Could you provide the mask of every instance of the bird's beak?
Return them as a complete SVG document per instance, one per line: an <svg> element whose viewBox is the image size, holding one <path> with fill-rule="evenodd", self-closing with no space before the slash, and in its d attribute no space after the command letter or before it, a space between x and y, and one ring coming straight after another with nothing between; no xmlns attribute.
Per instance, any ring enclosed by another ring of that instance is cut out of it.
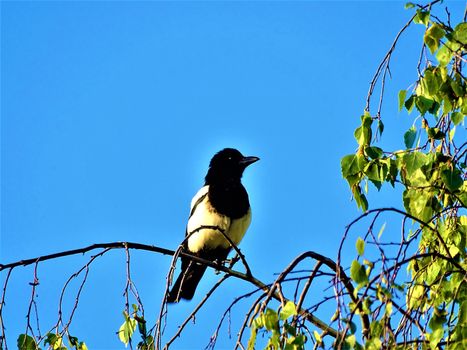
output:
<svg viewBox="0 0 467 350"><path fill-rule="evenodd" d="M253 156L247 156L249 157L244 157L241 161L240 159L240 164L246 167L255 162L259 160L260 158Z"/></svg>

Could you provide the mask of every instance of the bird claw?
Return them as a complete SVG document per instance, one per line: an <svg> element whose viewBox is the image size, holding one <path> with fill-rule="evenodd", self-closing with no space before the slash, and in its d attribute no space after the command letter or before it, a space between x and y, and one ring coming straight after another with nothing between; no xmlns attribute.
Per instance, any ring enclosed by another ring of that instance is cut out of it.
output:
<svg viewBox="0 0 467 350"><path fill-rule="evenodd" d="M221 259L216 259L215 262L219 267L223 267L228 266L228 265L231 261L231 259L219 260ZM218 269L214 269L216 270L214 271L216 275L218 275L222 272Z"/></svg>

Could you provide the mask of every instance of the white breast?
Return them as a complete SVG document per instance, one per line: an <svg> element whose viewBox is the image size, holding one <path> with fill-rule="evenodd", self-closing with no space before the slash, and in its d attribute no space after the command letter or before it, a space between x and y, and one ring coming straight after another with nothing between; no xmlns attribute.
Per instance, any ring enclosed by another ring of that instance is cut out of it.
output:
<svg viewBox="0 0 467 350"><path fill-rule="evenodd" d="M232 220L226 216L218 213L212 206L208 198L207 193L210 186L205 186L198 191L192 200L191 207L192 214L187 225L187 235L203 226L216 226L223 230L230 239L238 246L250 224L251 220L251 210L249 209L247 214L242 218ZM203 249L229 248L230 244L221 233L214 229L201 229L191 235L188 240L188 250L195 253ZM196 205L201 196L205 196L203 200Z"/></svg>

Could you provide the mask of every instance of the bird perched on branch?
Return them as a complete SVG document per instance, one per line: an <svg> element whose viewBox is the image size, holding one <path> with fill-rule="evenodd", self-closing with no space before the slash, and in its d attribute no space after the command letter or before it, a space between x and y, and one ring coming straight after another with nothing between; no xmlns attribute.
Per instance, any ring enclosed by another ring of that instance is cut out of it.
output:
<svg viewBox="0 0 467 350"><path fill-rule="evenodd" d="M236 149L226 148L214 155L210 162L204 185L192 199L190 215L188 221L185 240L182 245L185 252L210 261L223 262L232 248L231 243L225 238L224 233L236 246L240 243L251 221L251 212L248 194L241 182L241 178L246 167L260 159L256 157L245 157ZM182 299L192 300L197 286L205 271L207 266L193 261L185 257L181 257L182 264L181 271L172 289L168 294L167 299L169 303L178 302Z"/></svg>

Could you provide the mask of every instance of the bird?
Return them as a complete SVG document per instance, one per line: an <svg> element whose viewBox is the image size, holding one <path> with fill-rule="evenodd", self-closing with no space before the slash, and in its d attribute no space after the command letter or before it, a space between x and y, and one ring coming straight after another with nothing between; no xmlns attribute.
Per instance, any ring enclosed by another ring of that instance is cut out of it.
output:
<svg viewBox="0 0 467 350"><path fill-rule="evenodd" d="M241 152L233 148L225 148L215 154L210 161L204 184L192 199L190 213L186 229L185 239L182 244L182 251L207 260L221 262L225 261L232 248L231 244L219 230L223 231L237 247L251 223L251 211L248 194L241 181L244 170L260 158L253 156L243 156ZM193 261L186 257L181 256L181 271L172 288L168 293L166 299L168 303L176 303L182 299L191 300L207 266Z"/></svg>

